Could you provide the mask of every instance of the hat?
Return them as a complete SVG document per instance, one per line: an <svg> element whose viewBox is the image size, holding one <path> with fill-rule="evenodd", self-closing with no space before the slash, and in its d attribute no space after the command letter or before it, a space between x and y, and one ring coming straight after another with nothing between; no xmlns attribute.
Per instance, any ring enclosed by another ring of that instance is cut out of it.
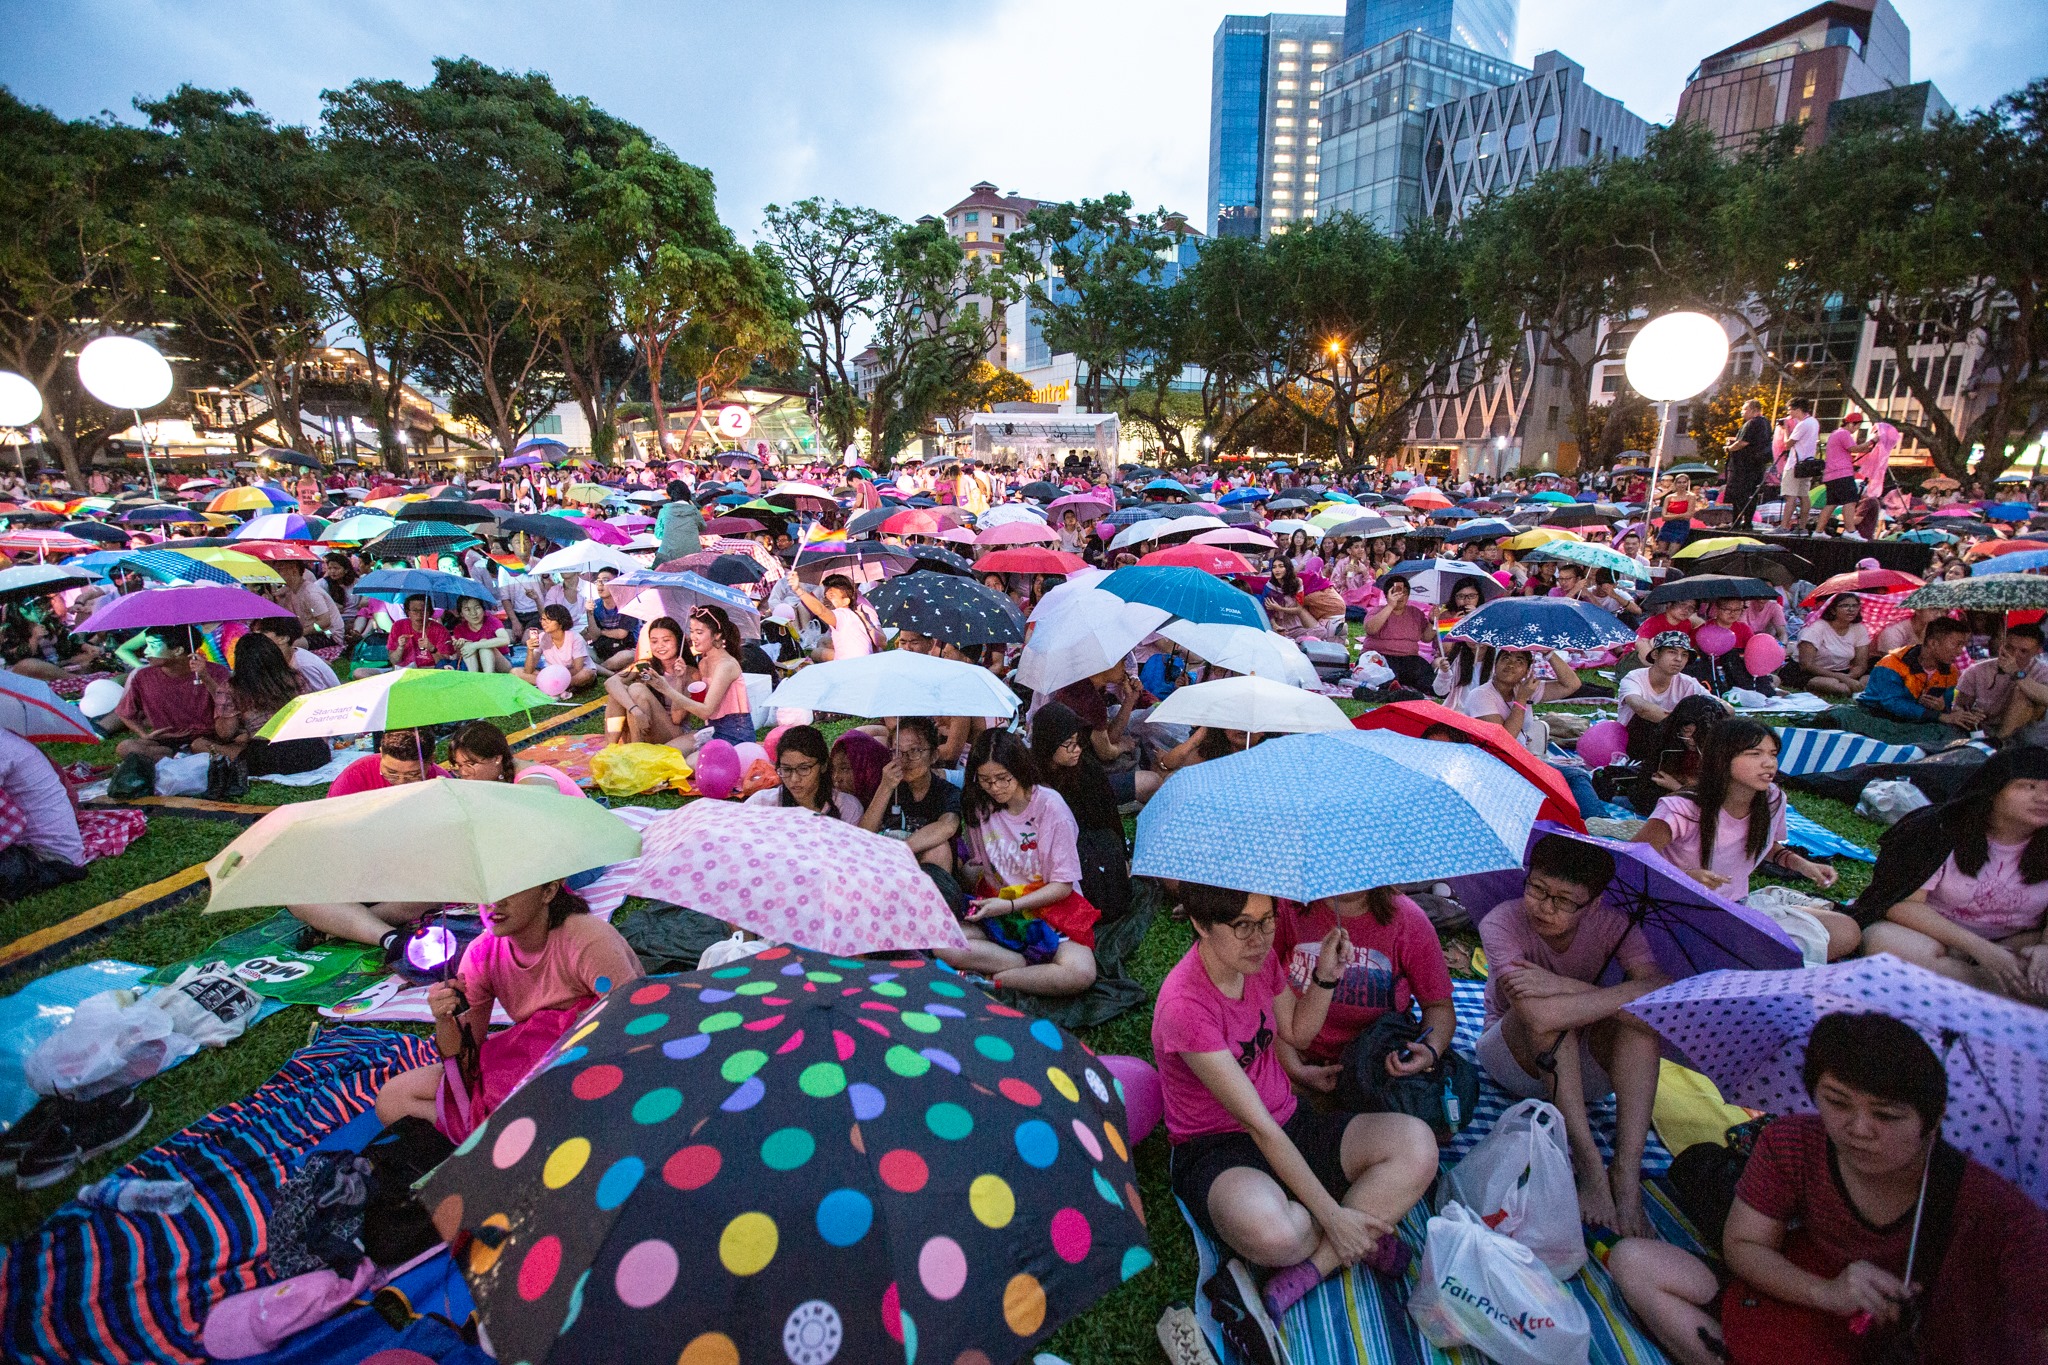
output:
<svg viewBox="0 0 2048 1365"><path fill-rule="evenodd" d="M1684 632L1676 630L1666 630L1655 635L1651 642L1651 653L1670 648L1680 649L1690 653L1696 652L1694 642Z"/></svg>
<svg viewBox="0 0 2048 1365"><path fill-rule="evenodd" d="M97 720L114 711L118 706L124 694L123 685L111 679L101 678L88 683L78 703L79 709L90 719Z"/></svg>

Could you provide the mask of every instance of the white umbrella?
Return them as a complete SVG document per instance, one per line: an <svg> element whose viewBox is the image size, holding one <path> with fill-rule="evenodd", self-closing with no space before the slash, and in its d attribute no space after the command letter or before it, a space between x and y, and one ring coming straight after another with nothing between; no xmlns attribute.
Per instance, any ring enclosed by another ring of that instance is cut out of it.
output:
<svg viewBox="0 0 2048 1365"><path fill-rule="evenodd" d="M1049 620L1066 609L1066 604L1084 588L1093 587L1108 576L1110 570L1097 568L1084 568L1070 575L1062 582L1049 589L1039 600L1027 619L1032 622Z"/></svg>
<svg viewBox="0 0 2048 1365"><path fill-rule="evenodd" d="M1109 548L1113 550L1123 549L1133 544L1148 543L1168 533L1174 524L1170 521L1160 518L1150 518L1133 523L1120 530L1110 542Z"/></svg>
<svg viewBox="0 0 2048 1365"><path fill-rule="evenodd" d="M1297 531L1307 532L1313 537L1322 537L1323 530L1309 521L1295 518L1283 518L1271 522L1265 529L1273 536L1290 535Z"/></svg>
<svg viewBox="0 0 2048 1365"><path fill-rule="evenodd" d="M1332 699L1267 677L1243 676L1178 687L1148 718L1158 723L1213 727L1243 733L1301 733L1351 730L1350 720Z"/></svg>
<svg viewBox="0 0 2048 1365"><path fill-rule="evenodd" d="M1011 716L1018 708L1018 696L989 670L977 665L898 650L807 666L776 687L769 699L770 706L832 712L860 717L909 716Z"/></svg>
<svg viewBox="0 0 2048 1365"><path fill-rule="evenodd" d="M1227 526L1221 529L1204 531L1193 538L1193 543L1230 548L1250 547L1254 549L1271 550L1275 545L1273 538L1249 526L1231 527Z"/></svg>
<svg viewBox="0 0 2048 1365"><path fill-rule="evenodd" d="M624 573L647 567L616 548L590 540L584 540L550 553L532 565L529 572L536 574L594 573L601 569L611 568Z"/></svg>
<svg viewBox="0 0 2048 1365"><path fill-rule="evenodd" d="M1097 587L1069 585L1044 599L1034 614L1016 675L1018 683L1045 694L1111 667L1171 618L1164 608L1127 601Z"/></svg>
<svg viewBox="0 0 2048 1365"><path fill-rule="evenodd" d="M83 713L71 703L58 696L46 682L0 668L0 726L31 741L98 743L102 737Z"/></svg>
<svg viewBox="0 0 2048 1365"><path fill-rule="evenodd" d="M1176 618L1160 628L1158 633L1215 667L1239 674L1269 677L1301 687L1313 685L1319 679L1313 665L1295 642L1277 634L1231 623L1200 623Z"/></svg>
<svg viewBox="0 0 2048 1365"><path fill-rule="evenodd" d="M1046 521L1045 513L1034 504L1018 503L1004 503L991 508L977 519L977 525L984 530L1013 522L1030 521L1043 525Z"/></svg>

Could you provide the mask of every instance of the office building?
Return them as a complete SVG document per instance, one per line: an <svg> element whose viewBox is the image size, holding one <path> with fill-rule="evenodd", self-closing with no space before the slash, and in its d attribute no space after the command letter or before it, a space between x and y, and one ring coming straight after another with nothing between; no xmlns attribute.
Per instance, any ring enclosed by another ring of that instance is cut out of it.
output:
<svg viewBox="0 0 2048 1365"><path fill-rule="evenodd" d="M1733 155L1751 147L1763 133L1789 122L1806 124L1805 145L1816 146L1826 135L1834 102L1893 90L1910 84L1910 32L1889 0L1828 0L1702 59L1680 96L1676 119L1703 123L1712 129L1722 150Z"/></svg>
<svg viewBox="0 0 2048 1365"><path fill-rule="evenodd" d="M1518 19L1519 0L1349 0L1344 26L1344 54L1348 56L1373 48L1400 34L1413 31L1502 60L1512 57Z"/></svg>
<svg viewBox="0 0 2048 1365"><path fill-rule="evenodd" d="M1327 69L1338 60L1345 22L1341 16L1275 14L1260 16L1226 16L1214 35L1207 217L1211 235L1259 238L1313 217L1316 202L1322 133L1321 104Z"/></svg>

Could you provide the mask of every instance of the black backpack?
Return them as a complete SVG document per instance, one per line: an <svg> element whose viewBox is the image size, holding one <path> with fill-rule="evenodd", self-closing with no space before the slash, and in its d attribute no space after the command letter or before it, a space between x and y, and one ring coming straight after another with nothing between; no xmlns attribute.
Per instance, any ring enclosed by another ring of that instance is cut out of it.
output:
<svg viewBox="0 0 2048 1365"><path fill-rule="evenodd" d="M1335 1098L1340 1107L1359 1113L1398 1112L1421 1118L1444 1141L1471 1121L1479 1098L1479 1078L1474 1064L1443 1041L1437 1065L1426 1071L1401 1078L1386 1073L1385 1056L1420 1037L1422 1024L1405 1014L1389 1010L1343 1051Z"/></svg>

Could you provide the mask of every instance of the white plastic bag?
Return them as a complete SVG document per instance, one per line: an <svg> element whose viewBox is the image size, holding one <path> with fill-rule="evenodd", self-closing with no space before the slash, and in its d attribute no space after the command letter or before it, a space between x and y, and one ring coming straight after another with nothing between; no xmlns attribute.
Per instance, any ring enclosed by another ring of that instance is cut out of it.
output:
<svg viewBox="0 0 2048 1365"><path fill-rule="evenodd" d="M1904 779L1878 779L1865 785L1855 808L1858 815L1875 820L1888 826L1894 824L1907 813L1931 804L1929 798L1913 783Z"/></svg>
<svg viewBox="0 0 2048 1365"><path fill-rule="evenodd" d="M1385 687L1394 681L1396 676L1382 654L1369 650L1362 653L1352 674L1355 684L1376 690Z"/></svg>
<svg viewBox="0 0 2048 1365"><path fill-rule="evenodd" d="M27 1056L23 1065L29 1084L39 1093L85 1101L146 1079L196 1051L198 1044L176 1032L172 1019L152 1002L138 1002L136 992L125 988L100 992L78 1004L70 1023L39 1043Z"/></svg>
<svg viewBox="0 0 2048 1365"><path fill-rule="evenodd" d="M1529 1098L1507 1108L1490 1133L1449 1173L1448 1196L1474 1210L1486 1227L1510 1237L1532 1250L1559 1280L1568 1279L1582 1267L1586 1258L1576 1187L1562 1115L1551 1103Z"/></svg>
<svg viewBox="0 0 2048 1365"><path fill-rule="evenodd" d="M158 760L154 770L154 793L159 796L180 796L203 795L207 791L209 770L212 756L206 753L177 754Z"/></svg>
<svg viewBox="0 0 2048 1365"><path fill-rule="evenodd" d="M262 1008L262 1000L220 963L188 966L175 980L149 999L170 1018L177 1033L203 1047L220 1047L240 1036Z"/></svg>
<svg viewBox="0 0 2048 1365"><path fill-rule="evenodd" d="M1408 1311L1424 1335L1441 1350L1469 1344L1500 1365L1588 1365L1591 1328L1584 1307L1551 1275L1528 1247L1488 1229L1472 1211L1454 1202L1429 1220L1419 1282L1409 1297Z"/></svg>

